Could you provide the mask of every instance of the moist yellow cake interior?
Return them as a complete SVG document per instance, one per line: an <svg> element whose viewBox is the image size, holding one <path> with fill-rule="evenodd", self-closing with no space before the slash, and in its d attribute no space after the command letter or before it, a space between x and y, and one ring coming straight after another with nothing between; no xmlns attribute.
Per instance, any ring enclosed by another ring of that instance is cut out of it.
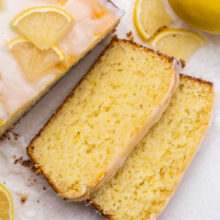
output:
<svg viewBox="0 0 220 220"><path fill-rule="evenodd" d="M120 40L114 40L105 52L83 80L77 87L54 116L42 130L39 136L34 139L31 143L28 150L29 154L40 168L51 183L60 194L70 198L76 194L83 195L86 187L91 188L99 182L106 174L111 165L117 157L122 157L120 163L123 162L123 151L128 151L128 146L134 137L138 136L141 131L157 108L160 108L164 99L168 98L166 102L168 102L172 92L169 90L174 90L177 76L173 67L174 64L171 58L158 54L151 50L141 48L128 42Z"/></svg>
<svg viewBox="0 0 220 220"><path fill-rule="evenodd" d="M181 76L180 85L173 97L171 103L160 120L149 132L128 158L123 167L110 182L92 195L91 199L95 206L112 220L148 220L155 219L165 207L178 184L183 174L190 162L204 136L210 120L214 96L212 86L208 83L195 80L186 76Z"/></svg>

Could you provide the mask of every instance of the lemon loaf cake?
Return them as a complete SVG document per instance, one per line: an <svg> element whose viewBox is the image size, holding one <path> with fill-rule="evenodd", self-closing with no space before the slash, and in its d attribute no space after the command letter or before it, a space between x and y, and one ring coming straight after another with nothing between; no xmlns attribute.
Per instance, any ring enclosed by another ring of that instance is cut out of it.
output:
<svg viewBox="0 0 220 220"><path fill-rule="evenodd" d="M180 84L175 93L169 106L159 121L149 132L137 146L134 151L130 154L124 165L108 183L96 192L91 195L91 201L94 207L100 211L103 215L112 220L152 220L157 218L165 207L173 194L190 162L199 146L205 134L210 122L214 99L214 94L211 83L207 82L187 76L181 74L180 79Z"/></svg>
<svg viewBox="0 0 220 220"><path fill-rule="evenodd" d="M6 0L0 10L0 26L1 30L0 35L0 135L10 128L48 89L89 51L113 29L119 22L122 12L108 0L21 0L17 1L11 0Z"/></svg>
<svg viewBox="0 0 220 220"><path fill-rule="evenodd" d="M129 41L114 39L85 77L65 101L63 104L40 132L38 136L31 142L28 148L28 154L34 161L37 168L39 168L50 183L60 195L73 200L82 200L88 197L89 193L95 190L114 175L117 170L123 163L129 153L137 143L141 140L148 130L159 118L167 106L176 87L178 82L178 71L182 65L172 58L155 52L149 49L141 47Z"/></svg>

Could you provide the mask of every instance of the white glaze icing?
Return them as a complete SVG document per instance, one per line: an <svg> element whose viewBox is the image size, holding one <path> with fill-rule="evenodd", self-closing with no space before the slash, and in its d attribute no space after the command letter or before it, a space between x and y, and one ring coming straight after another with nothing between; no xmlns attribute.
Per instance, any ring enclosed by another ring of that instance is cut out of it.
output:
<svg viewBox="0 0 220 220"><path fill-rule="evenodd" d="M73 61L77 61L81 54L87 50L98 38L106 29L112 26L122 13L119 10L106 0L67 0L63 6L60 5L58 0L21 0L17 1L13 0L7 0L2 11L0 11L0 91L0 119L7 120L19 108L27 102L37 96L40 92L46 88L48 84L56 78L57 74L61 74L63 70L57 68L49 71L40 78L34 81L28 81L25 77L16 60L15 59L6 48L6 43L12 40L18 36L10 27L10 24L13 19L23 11L31 7L51 5L62 8L70 13L75 20L71 29L58 43L58 45L64 53L67 59L65 62L67 69L70 67ZM97 19L92 18L93 7L103 7L106 12L105 15Z"/></svg>

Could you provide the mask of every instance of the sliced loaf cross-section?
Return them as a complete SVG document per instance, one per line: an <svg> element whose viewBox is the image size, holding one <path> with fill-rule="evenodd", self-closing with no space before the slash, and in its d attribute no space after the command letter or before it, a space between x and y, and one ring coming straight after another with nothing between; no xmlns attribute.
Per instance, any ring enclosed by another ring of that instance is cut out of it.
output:
<svg viewBox="0 0 220 220"><path fill-rule="evenodd" d="M205 134L210 122L214 99L214 93L212 88L212 84L201 80L182 75L180 76L180 84L173 97L169 106L159 121L149 132L137 146L128 158L123 166L118 172L113 179L99 190L91 195L91 200L94 206L98 210L109 219L114 220L120 220L124 219L129 220L155 220L161 213L169 201L197 150Z"/></svg>
<svg viewBox="0 0 220 220"><path fill-rule="evenodd" d="M82 200L87 198L90 193L98 188L112 177L115 173L122 165L128 155L144 136L152 125L157 122L169 103L178 83L178 72L183 66L173 58L160 54L150 49L144 48L133 43L125 40L114 39L105 51L87 74L37 136L33 139L28 148L28 154L34 161L36 166L43 174L58 193L67 198L74 200Z"/></svg>

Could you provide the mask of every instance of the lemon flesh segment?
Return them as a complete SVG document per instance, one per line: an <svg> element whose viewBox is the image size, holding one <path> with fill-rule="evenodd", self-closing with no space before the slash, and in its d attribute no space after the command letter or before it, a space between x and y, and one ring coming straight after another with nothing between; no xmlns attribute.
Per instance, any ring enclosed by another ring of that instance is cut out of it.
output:
<svg viewBox="0 0 220 220"><path fill-rule="evenodd" d="M214 34L220 34L220 1L218 0L168 0L169 3L172 8L177 15L187 23L193 27L198 29L199 30Z"/></svg>
<svg viewBox="0 0 220 220"><path fill-rule="evenodd" d="M55 44L59 41L64 34L69 30L72 25L73 19L67 12L59 8L50 6L48 7L39 7L31 8L25 11L18 16L12 21L11 26L15 30L24 37L30 41L37 47L42 50L51 48Z"/></svg>
<svg viewBox="0 0 220 220"><path fill-rule="evenodd" d="M195 32L186 30L166 29L165 29L153 37L150 43L151 46L171 56L173 56L178 59L181 59L186 60L198 49L203 46L206 42L204 38L202 36Z"/></svg>
<svg viewBox="0 0 220 220"><path fill-rule="evenodd" d="M141 38L145 41L149 38L160 28L168 25L172 22L172 18L170 16L166 11L162 1L160 0L136 0L134 11L134 23L137 30Z"/></svg>
<svg viewBox="0 0 220 220"><path fill-rule="evenodd" d="M62 61L65 59L65 56L62 52L57 46L53 46L51 49L45 50L41 50L36 47L30 42L24 39L20 38L19 38L10 42L7 46L7 47L11 52L19 64L25 76L28 80L35 80L39 78L45 74L48 70L57 65Z"/></svg>
<svg viewBox="0 0 220 220"><path fill-rule="evenodd" d="M5 220L10 220L14 219L13 214L14 216L13 211L13 203L12 198L10 194L4 186L0 184L0 219Z"/></svg>

